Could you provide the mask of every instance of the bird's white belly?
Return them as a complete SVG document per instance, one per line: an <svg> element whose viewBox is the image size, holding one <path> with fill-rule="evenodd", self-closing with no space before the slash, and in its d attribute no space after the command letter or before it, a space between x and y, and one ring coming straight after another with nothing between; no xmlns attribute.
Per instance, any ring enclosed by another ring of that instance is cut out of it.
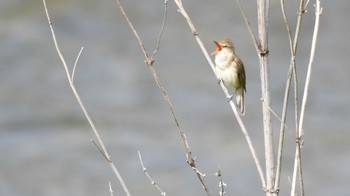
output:
<svg viewBox="0 0 350 196"><path fill-rule="evenodd" d="M216 66L216 71L217 75L220 79L224 81L225 85L228 85L234 88L237 88L239 85L238 77L237 73L237 69L236 71L235 66L230 66L225 68L219 67L221 66Z"/></svg>

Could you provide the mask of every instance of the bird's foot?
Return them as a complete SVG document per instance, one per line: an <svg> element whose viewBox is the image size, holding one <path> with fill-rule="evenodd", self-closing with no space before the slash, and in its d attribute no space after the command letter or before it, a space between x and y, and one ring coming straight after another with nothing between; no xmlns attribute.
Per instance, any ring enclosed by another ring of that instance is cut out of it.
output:
<svg viewBox="0 0 350 196"><path fill-rule="evenodd" d="M233 94L227 97L227 101L230 102L232 100L233 96Z"/></svg>

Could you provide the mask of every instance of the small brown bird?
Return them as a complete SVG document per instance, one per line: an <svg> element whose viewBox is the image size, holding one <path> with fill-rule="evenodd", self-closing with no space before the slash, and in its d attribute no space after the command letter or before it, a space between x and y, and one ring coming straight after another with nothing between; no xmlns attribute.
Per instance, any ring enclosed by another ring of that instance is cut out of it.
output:
<svg viewBox="0 0 350 196"><path fill-rule="evenodd" d="M223 38L219 43L215 41L214 42L217 48L211 55L215 55L215 62L216 68L215 66L216 73L218 77L224 84L235 88L236 99L236 103L240 110L241 115L245 114L244 94L246 91L246 80L245 69L243 64L240 58L235 54L235 50L234 46L232 42L229 38ZM233 95L232 94L229 98L230 101L232 99Z"/></svg>

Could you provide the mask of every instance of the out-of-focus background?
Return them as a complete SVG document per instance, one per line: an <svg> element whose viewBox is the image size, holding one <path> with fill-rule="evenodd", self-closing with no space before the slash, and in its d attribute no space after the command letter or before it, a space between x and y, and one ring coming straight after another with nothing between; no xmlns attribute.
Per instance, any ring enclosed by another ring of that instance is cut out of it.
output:
<svg viewBox="0 0 350 196"><path fill-rule="evenodd" d="M111 182L116 195L125 195L109 166L90 141L94 136L70 89L63 67L54 48L43 6L41 1L12 0L0 0L0 15L0 175L0 195L31 195L35 196L48 195L108 195L108 182ZM141 150L145 166L156 182L170 195L205 195L199 182L191 168L186 163L185 152L179 135L166 104L149 71L145 65L141 50L113 0L96 1L92 0L57 1L47 0L59 44L68 63L72 65L81 46L85 47L76 71L75 84L132 195L159 195L143 173L136 151ZM212 71L200 50L185 21L179 13L173 1L169 1L167 22L159 51L155 58L155 67L172 101L200 171L207 175L206 181L212 194L218 193L219 180L214 174L220 167L228 195L263 195L258 174L245 140ZM302 155L305 190L308 195L347 195L350 191L349 102L350 98L348 22L350 1L340 0L335 3L331 1L322 1L323 11L305 120ZM258 59L250 37L235 1L206 1L183 1L185 6L209 52L216 49L212 41L227 36L232 38L236 46L236 51L245 62L247 78L246 113L243 119L251 135L263 166L264 159L260 93L260 81ZM271 1L269 30L271 94L273 110L280 116L290 55L286 31L282 18L279 2ZM163 16L163 0L147 0L129 1L123 0L123 5L142 38L149 53L153 52ZM297 62L301 94L305 79L315 15L312 0L303 19ZM289 194L295 145L294 140L293 106L291 101L288 117L281 183L281 195ZM256 4L243 2L249 18L256 33ZM295 28L297 1L291 1L286 6L292 29ZM274 117L274 136L278 137L279 121Z"/></svg>

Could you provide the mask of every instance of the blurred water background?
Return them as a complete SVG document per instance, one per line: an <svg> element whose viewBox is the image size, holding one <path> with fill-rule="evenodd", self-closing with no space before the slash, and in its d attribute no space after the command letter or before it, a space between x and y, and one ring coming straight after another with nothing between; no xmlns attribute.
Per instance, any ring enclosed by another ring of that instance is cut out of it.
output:
<svg viewBox="0 0 350 196"><path fill-rule="evenodd" d="M108 195L108 182L111 181L116 195L125 195L108 165L90 141L94 136L70 89L65 73L54 47L41 0L0 0L0 14L0 166L0 195L16 196L23 195L38 196L79 195ZM136 41L113 0L59 0L47 0L48 5L61 49L68 63L72 65L81 46L85 47L76 71L75 84L132 195L160 195L143 173L136 150L141 150L145 166L156 182L170 195L205 195L193 171L186 163L185 152L179 135L166 104L149 71L143 61L143 56ZM200 170L207 175L206 180L213 195L218 193L218 179L214 174L220 167L225 182L227 195L263 195L258 174L246 143L228 104L210 68L182 16L178 12L173 0L168 3L168 19L159 51L155 58L155 67L172 101ZM305 124L304 146L302 150L304 181L306 195L348 195L350 191L349 103L350 97L348 23L350 2L346 0L322 1L323 11L306 115ZM212 42L228 35L236 44L236 51L245 63L247 78L246 113L243 119L250 133L263 165L264 159L258 58L235 1L183 1L209 53L216 48ZM272 108L280 115L290 55L287 36L281 14L279 1L271 1L269 32L270 68ZM123 6L137 29L149 52L153 52L162 20L164 0L145 0L129 1L123 0ZM311 0L303 21L297 60L301 94L305 80L315 13ZM293 111L291 106L286 134L284 165L281 181L281 195L289 195L290 186L288 178L292 176L294 149ZM255 30L256 24L256 2L242 2ZM295 28L297 1L288 1L287 12L292 28ZM274 134L277 140L279 126L278 119L274 118Z"/></svg>

